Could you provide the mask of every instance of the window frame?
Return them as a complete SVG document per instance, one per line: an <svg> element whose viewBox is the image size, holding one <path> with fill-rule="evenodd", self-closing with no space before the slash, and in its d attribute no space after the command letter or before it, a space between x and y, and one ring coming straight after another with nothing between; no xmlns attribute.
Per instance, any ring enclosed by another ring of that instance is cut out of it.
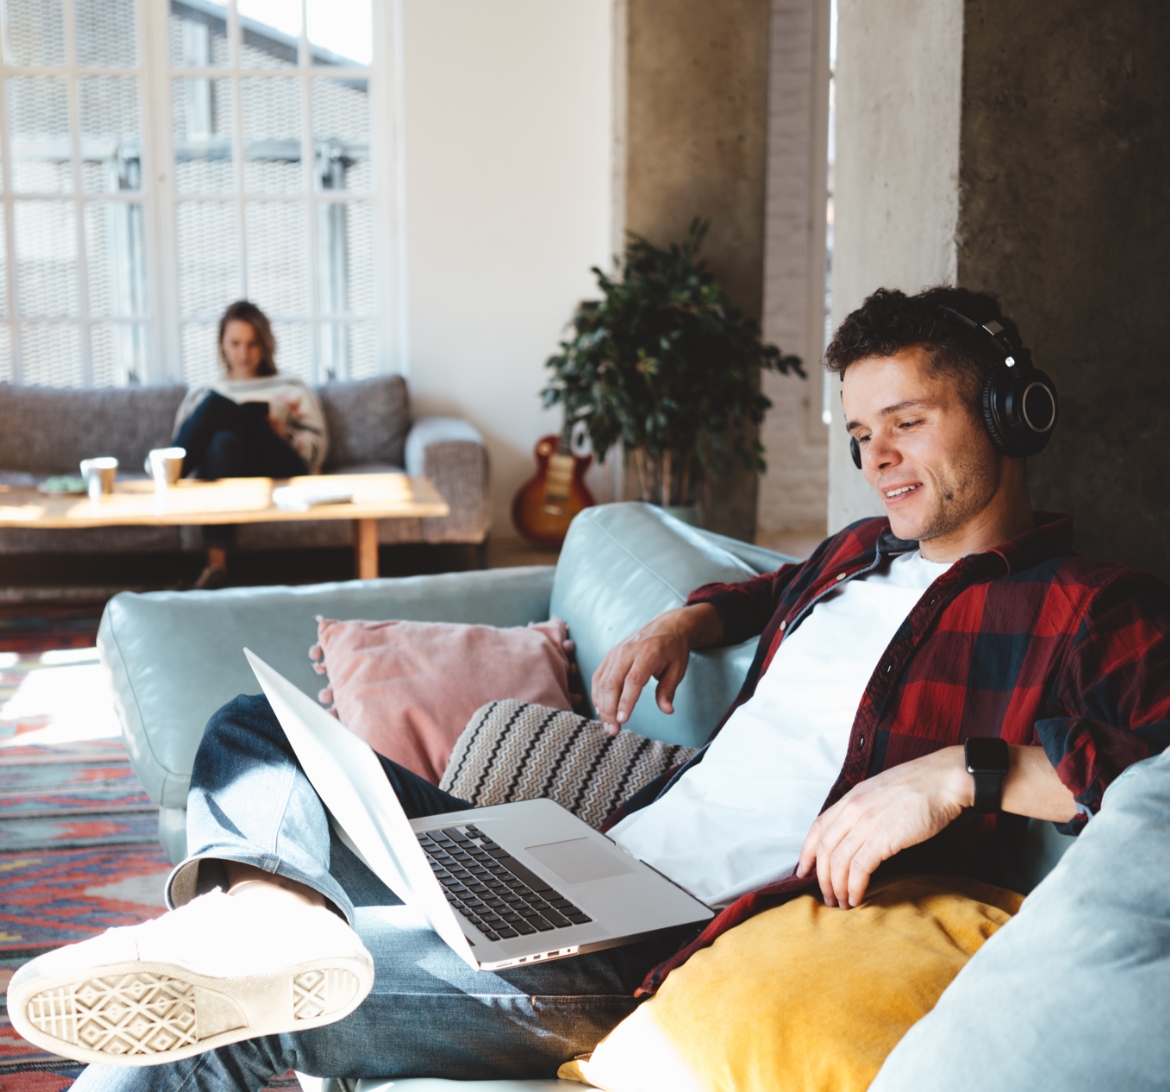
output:
<svg viewBox="0 0 1170 1092"><path fill-rule="evenodd" d="M82 383L93 383L92 327L109 322L139 322L148 328L146 356L141 372L130 381L145 384L185 382L182 357L177 216L181 201L209 199L232 206L239 235L238 277L243 296L248 296L245 204L258 201L299 205L307 222L307 285L310 381L323 382L319 325L331 317L320 307L316 210L323 203L360 201L370 206L373 229L373 310L362 318L375 326L375 375L405 371L405 309L402 303L399 150L401 0L372 0L372 60L368 66L311 65L307 21L303 17L297 67L282 69L240 69L240 28L236 0L226 0L230 67L185 68L171 65L169 39L170 0L135 0L138 63L135 68L91 67L76 63L75 0L62 0L66 65L28 67L4 63L0 87L0 136L7 277L6 296L14 384L24 384L21 330L29 325L69 325L81 331ZM190 75L231 81L234 192L213 195L178 193L174 185L171 101L173 81ZM7 78L22 75L66 77L73 190L70 194L16 194L13 189L13 152ZM27 317L20 312L15 226L17 200L67 200L75 210L78 303L77 316ZM78 78L129 75L137 77L141 149L140 190L91 194L83 191ZM294 80L299 87L303 189L296 195L245 193L243 186L243 140L240 80L252 77ZM84 211L89 205L109 202L137 203L142 206L146 257L147 313L139 319L92 315ZM368 80L371 190L367 193L317 191L314 182L311 80L334 75Z"/></svg>

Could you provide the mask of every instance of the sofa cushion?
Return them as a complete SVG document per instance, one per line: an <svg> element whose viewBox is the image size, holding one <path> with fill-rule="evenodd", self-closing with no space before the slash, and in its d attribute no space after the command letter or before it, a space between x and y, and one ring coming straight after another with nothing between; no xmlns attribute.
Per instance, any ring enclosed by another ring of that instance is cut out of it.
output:
<svg viewBox="0 0 1170 1092"><path fill-rule="evenodd" d="M611 738L600 723L575 714L514 700L492 702L476 712L458 738L439 787L479 808L526 799L551 799L599 830L617 806L675 765L685 761L694 753L692 749L650 740L624 729Z"/></svg>
<svg viewBox="0 0 1170 1092"><path fill-rule="evenodd" d="M661 509L641 503L623 503L588 508L573 520L558 562L550 612L568 623L577 651L577 661L586 686L608 650L660 612L683 605L690 590L708 582L745 580L758 571L704 534L665 514ZM677 690L673 715L662 714L655 703L654 682L645 689L627 726L640 735L670 743L696 747L704 742L738 693L754 655L756 640L732 647L693 653L685 678ZM784 559L771 554L777 567Z"/></svg>
<svg viewBox="0 0 1170 1092"><path fill-rule="evenodd" d="M410 411L406 384L402 376L383 376L365 380L329 383L314 388L322 404L330 439L329 453L324 469L328 472L353 464L370 463L404 465L406 436L410 428Z"/></svg>
<svg viewBox="0 0 1170 1092"><path fill-rule="evenodd" d="M376 751L437 785L445 772L451 751L476 711L486 704L513 698L566 711L571 708L568 680L569 658L562 644L566 636L563 622L536 622L524 627L498 627L445 622L340 620L318 619L318 644L308 651L319 672L328 674L328 684L319 695L349 730L363 739Z"/></svg>
<svg viewBox="0 0 1170 1092"><path fill-rule="evenodd" d="M120 470L141 475L148 450L170 443L174 416L186 390L181 386L135 386L123 388L61 389L0 385L0 419L5 423L0 432L0 468L46 474L77 473L80 459L109 454L119 459Z"/></svg>
<svg viewBox="0 0 1170 1092"><path fill-rule="evenodd" d="M702 1092L731 1089L737 1092L864 1092L900 1036L929 1009L971 956L1018 910L1022 895L965 878L920 876L895 879L873 888L858 908L845 912L808 895L761 913L726 933L672 974L657 995L632 1013L600 1043L589 1058L562 1065L559 1073L614 1092L653 1092L665 1088ZM950 1088L944 1083L906 1086L924 1090Z"/></svg>
<svg viewBox="0 0 1170 1092"><path fill-rule="evenodd" d="M910 1092L921 1089L946 1089L950 1092L1062 1092L1069 1089L1124 1089L1128 1092L1165 1090L1170 1067L1170 891L1167 848L1170 831L1170 751L1131 767L1107 790L1101 808L1047 878L1028 897L1019 915L992 939L946 991L933 1011L914 1027L891 1054L872 1086L872 1092Z"/></svg>

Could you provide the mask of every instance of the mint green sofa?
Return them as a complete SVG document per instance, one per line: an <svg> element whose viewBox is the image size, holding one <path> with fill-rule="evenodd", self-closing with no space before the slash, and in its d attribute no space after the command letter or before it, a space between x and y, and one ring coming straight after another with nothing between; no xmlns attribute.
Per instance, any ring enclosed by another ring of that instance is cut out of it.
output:
<svg viewBox="0 0 1170 1092"><path fill-rule="evenodd" d="M690 590L706 582L742 580L793 559L689 527L646 504L615 504L588 509L575 519L557 565L324 585L118 595L108 604L97 639L133 765L152 799L160 805L159 838L174 862L184 856L186 794L193 757L209 714L238 693L255 693L259 688L240 650L247 645L312 696L322 686L306 655L316 636L316 617L458 621L510 626L558 615L569 624L582 676L588 680L608 649L656 614L682 604ZM676 713L667 717L656 708L651 687L642 696L628 726L635 732L677 744L700 745L735 697L755 653L755 640L738 646L696 653L675 699ZM583 1088L570 1082L528 1081L453 1082L429 1079L385 1081L372 1079L354 1083L304 1077L305 1092L547 1092ZM1068 843L1047 824L1034 824L1034 835L1020 859L1009 862L1010 884L1027 891L1051 868Z"/></svg>

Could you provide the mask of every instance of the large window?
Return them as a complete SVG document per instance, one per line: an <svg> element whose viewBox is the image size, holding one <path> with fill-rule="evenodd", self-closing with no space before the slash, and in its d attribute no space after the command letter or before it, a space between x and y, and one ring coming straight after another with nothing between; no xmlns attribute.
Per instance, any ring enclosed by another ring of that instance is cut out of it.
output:
<svg viewBox="0 0 1170 1092"><path fill-rule="evenodd" d="M311 380L371 375L385 365L375 316L388 310L378 292L377 243L387 229L377 193L372 86L378 78L369 0L0 0L4 74L0 91L3 217L0 228L0 380L51 385L108 385L168 379L202 382L216 373L215 323L224 306L238 297L253 299L274 319L281 369Z"/></svg>

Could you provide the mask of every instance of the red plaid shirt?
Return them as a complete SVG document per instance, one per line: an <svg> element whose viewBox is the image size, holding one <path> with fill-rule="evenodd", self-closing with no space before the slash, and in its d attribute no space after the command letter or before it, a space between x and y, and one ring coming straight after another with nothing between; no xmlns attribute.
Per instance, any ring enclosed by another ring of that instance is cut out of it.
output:
<svg viewBox="0 0 1170 1092"><path fill-rule="evenodd" d="M988 552L963 557L932 584L904 621L874 670L854 720L845 763L825 802L826 809L866 777L974 736L997 736L1014 745L1042 745L1063 783L1072 791L1083 813L1063 829L1076 833L1099 807L1105 788L1130 764L1160 752L1170 744L1170 588L1148 575L1118 565L1081 558L1072 551L1072 519L1039 512L1035 529ZM709 602L720 612L728 645L760 635L757 652L739 696L711 738L752 694L784 638L796 628L820 598L847 580L874 570L890 556L918 547L893 536L885 518L860 521L823 542L809 560L740 583L707 585L692 593L687 603ZM928 872L973 869L1001 838L1021 829L1011 816L979 816L968 810L937 837L894 858L893 866ZM649 975L640 993L653 993L672 969L741 921L812 886L815 879L790 877L744 896L720 913L694 941ZM702 759L705 747L655 794L639 794L635 804L643 806L675 784L686 768Z"/></svg>

